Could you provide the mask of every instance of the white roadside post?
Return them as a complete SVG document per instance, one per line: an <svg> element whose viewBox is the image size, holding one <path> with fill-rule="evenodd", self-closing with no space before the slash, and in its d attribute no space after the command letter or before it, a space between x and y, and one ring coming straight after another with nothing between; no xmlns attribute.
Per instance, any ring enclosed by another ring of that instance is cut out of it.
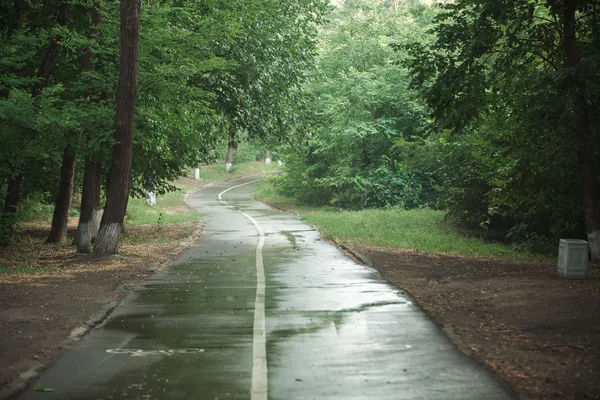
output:
<svg viewBox="0 0 600 400"><path fill-rule="evenodd" d="M145 194L146 192L147 201L150 206L155 206L156 204L156 193L152 191L146 191Z"/></svg>

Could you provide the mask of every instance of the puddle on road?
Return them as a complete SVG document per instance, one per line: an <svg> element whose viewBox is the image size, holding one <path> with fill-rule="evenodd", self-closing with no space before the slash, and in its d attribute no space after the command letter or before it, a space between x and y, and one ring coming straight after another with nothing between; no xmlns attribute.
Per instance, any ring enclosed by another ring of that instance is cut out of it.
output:
<svg viewBox="0 0 600 400"><path fill-rule="evenodd" d="M281 235L283 235L289 241L293 248L293 249L297 250L300 248L297 246L296 237L289 231L280 231Z"/></svg>

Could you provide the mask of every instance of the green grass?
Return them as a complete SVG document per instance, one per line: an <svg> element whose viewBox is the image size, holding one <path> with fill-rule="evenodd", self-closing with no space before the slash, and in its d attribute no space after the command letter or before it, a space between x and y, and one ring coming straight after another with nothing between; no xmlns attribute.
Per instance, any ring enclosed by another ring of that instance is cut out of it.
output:
<svg viewBox="0 0 600 400"><path fill-rule="evenodd" d="M200 167L200 180L196 181L188 177L180 179L174 183L180 190L157 196L157 206L150 206L145 199L140 198L130 199L128 205L126 223L130 225L155 225L159 228L161 225L185 222L194 222L199 220L199 214L187 208L184 202L184 196L185 192L199 186L224 180L239 178L244 176L277 172L280 168L274 163L267 165L261 162L248 162L235 165L230 173L224 172L224 164L218 164ZM193 179L193 171L190 170L189 174Z"/></svg>
<svg viewBox="0 0 600 400"><path fill-rule="evenodd" d="M226 180L236 179L245 176L272 173L280 171L282 169L276 163L266 164L263 162L258 162L252 161L233 165L231 172L225 172L223 164L217 164L200 167L200 181L197 181L196 186ZM190 172L190 176L193 176L193 172ZM185 190L191 189L193 187L190 187Z"/></svg>
<svg viewBox="0 0 600 400"><path fill-rule="evenodd" d="M137 225L154 224L158 226L165 224L170 224L199 220L199 214L185 207L183 200L184 196L184 192L180 190L179 191L168 193L157 197L157 204L154 206L150 206L145 199L139 198L129 200L127 211L127 218L126 223L130 225Z"/></svg>
<svg viewBox="0 0 600 400"><path fill-rule="evenodd" d="M460 235L457 228L444 222L445 212L428 209L405 210L401 209L376 209L357 211L343 211L307 206L278 194L272 183L262 182L254 193L256 198L283 209L299 214L304 221L317 226L327 239L338 238L341 242L395 249L414 249L422 251L480 257L505 258L528 258L535 257L530 253L519 252L499 243L487 243L482 239Z"/></svg>

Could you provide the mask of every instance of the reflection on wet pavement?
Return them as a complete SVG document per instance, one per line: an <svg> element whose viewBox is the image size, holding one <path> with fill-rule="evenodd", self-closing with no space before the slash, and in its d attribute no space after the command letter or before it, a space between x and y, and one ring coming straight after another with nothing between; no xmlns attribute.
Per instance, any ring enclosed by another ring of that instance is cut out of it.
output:
<svg viewBox="0 0 600 400"><path fill-rule="evenodd" d="M374 270L354 263L333 246L320 239L318 232L291 215L273 210L251 199L252 183L223 193L224 206L217 198L220 192L250 180L239 180L208 187L189 196L188 203L201 213L206 222L205 236L187 249L172 267L154 276L134 292L105 325L84 339L45 373L38 385L55 388L54 392L45 393L30 391L23 397L29 399L249 399L253 364L253 328L256 287L256 248L258 239L255 225L238 210L250 216L261 226L265 236L263 252L266 281L265 304L269 399L511 399L503 388L474 362L455 349L416 305L401 290L384 282Z"/></svg>

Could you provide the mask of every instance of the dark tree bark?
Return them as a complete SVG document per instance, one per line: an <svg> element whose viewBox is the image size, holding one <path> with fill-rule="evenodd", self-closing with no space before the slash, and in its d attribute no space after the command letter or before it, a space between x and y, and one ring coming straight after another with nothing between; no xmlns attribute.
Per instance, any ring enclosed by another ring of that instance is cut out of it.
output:
<svg viewBox="0 0 600 400"><path fill-rule="evenodd" d="M120 31L120 74L116 97L115 134L116 143L113 148L113 157L109 182L107 189L107 199L97 239L94 248L94 254L100 256L104 255L117 254L119 236L121 232L130 191L133 139L135 97L136 97L138 69L138 46L141 5L140 0L121 0L120 9L121 20Z"/></svg>
<svg viewBox="0 0 600 400"><path fill-rule="evenodd" d="M589 109L586 100L586 90L585 83L578 78L577 69L580 62L577 48L576 13L577 0L564 0L563 5L564 28L563 45L566 56L566 65L572 72L574 78L571 93L574 108L576 125L575 130L575 139L579 148L579 162L582 179L582 187L584 211L584 215L588 240L593 261L600 261L600 195L596 189L597 185L594 168L594 160L593 135L590 123Z"/></svg>
<svg viewBox="0 0 600 400"><path fill-rule="evenodd" d="M67 237L67 233L68 217L70 212L71 206L74 182L76 155L76 147L79 141L79 133L74 134L74 143L64 149L60 175L59 187L54 209L51 230L46 243L59 243L65 241Z"/></svg>
<svg viewBox="0 0 600 400"><path fill-rule="evenodd" d="M3 210L4 214L15 214L17 210L18 201L19 201L20 188L22 181L22 175L18 175L10 179L9 180Z"/></svg>
<svg viewBox="0 0 600 400"><path fill-rule="evenodd" d="M101 214L100 209L101 168L101 163L92 161L89 157L86 157L84 175L79 223L74 242L79 253L87 253L91 252L91 246L97 235L99 230Z"/></svg>
<svg viewBox="0 0 600 400"><path fill-rule="evenodd" d="M56 201L50 234L46 243L58 243L66 240L67 232L68 217L71 207L76 156L76 147L81 137L81 133L77 132L73 134L73 144L68 145L65 149L62 162L60 184L58 194ZM92 73L95 69L94 61L96 57L89 46L84 49L81 63L83 71ZM97 35L98 28L101 22L101 16L100 11L96 6L92 10L92 26L87 36L88 40L93 40ZM89 102L91 95L88 91L85 96ZM86 79L86 84L90 84L89 79ZM66 18L61 22L66 24Z"/></svg>
<svg viewBox="0 0 600 400"><path fill-rule="evenodd" d="M15 218L17 207L19 194L19 190L22 180L22 176L20 175L8 180L7 193L6 195L2 213L0 215L0 245L4 245L10 242L10 238L14 230Z"/></svg>
<svg viewBox="0 0 600 400"><path fill-rule="evenodd" d="M100 182L101 166L101 162L95 162L89 155L85 157L84 175L79 222L74 241L79 253L87 253L91 252L93 242L97 236L100 224L100 190L101 186ZM88 35L90 41L95 39L98 34L98 28L102 22L100 10L97 5L92 7L92 27ZM85 72L93 72L95 69L95 64L96 56L89 46L84 49L84 54L82 60L82 67ZM92 101L92 94L88 92L86 95L87 101ZM85 83L90 83L88 79ZM90 139L88 134L87 138Z"/></svg>

